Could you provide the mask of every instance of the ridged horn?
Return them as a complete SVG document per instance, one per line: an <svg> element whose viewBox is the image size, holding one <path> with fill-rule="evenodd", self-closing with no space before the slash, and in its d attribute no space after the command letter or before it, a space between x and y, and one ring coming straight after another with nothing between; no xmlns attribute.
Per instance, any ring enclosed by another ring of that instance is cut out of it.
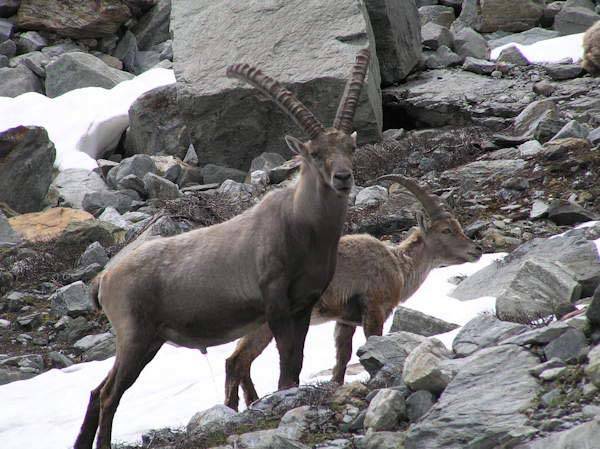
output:
<svg viewBox="0 0 600 449"><path fill-rule="evenodd" d="M247 64L236 64L228 66L226 73L228 77L237 78L244 81L253 86L269 98L276 104L294 120L296 124L308 134L311 140L315 138L324 132L324 127L315 117L290 91L286 89L274 79L262 73L262 71Z"/></svg>
<svg viewBox="0 0 600 449"><path fill-rule="evenodd" d="M409 190L420 202L431 219L439 218L444 216L448 216L449 214L444 207L440 198L436 195L430 193L424 189L414 180L406 176L395 174L391 174L378 177L375 181L385 181L383 180L397 182Z"/></svg>
<svg viewBox="0 0 600 449"><path fill-rule="evenodd" d="M360 95L369 65L370 53L369 49L363 49L357 54L350 78L346 84L344 92L341 98L333 125L334 128L342 131L349 135L353 130L353 120Z"/></svg>

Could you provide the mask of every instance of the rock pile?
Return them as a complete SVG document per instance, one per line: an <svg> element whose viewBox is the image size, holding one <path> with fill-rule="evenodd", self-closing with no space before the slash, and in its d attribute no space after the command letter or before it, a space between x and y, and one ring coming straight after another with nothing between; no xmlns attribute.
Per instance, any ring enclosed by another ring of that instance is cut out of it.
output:
<svg viewBox="0 0 600 449"><path fill-rule="evenodd" d="M14 97L27 92L38 92L54 97L77 88L90 86L110 88L122 81L156 66L169 68L173 57L169 32L171 0L154 0L123 2L116 0L103 1L87 0L73 4L48 0L22 0L1 3L0 16L0 96Z"/></svg>

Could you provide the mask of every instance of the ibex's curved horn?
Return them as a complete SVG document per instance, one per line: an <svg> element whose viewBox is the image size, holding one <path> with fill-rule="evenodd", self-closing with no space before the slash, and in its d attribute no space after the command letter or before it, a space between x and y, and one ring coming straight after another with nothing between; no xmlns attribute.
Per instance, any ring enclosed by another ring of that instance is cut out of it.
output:
<svg viewBox="0 0 600 449"><path fill-rule="evenodd" d="M440 198L436 195L430 193L418 185L416 181L408 177L396 174L391 174L378 177L375 181L382 181L386 180L391 181L398 182L410 191L419 201L423 206L426 212L432 219L444 216L448 216L449 214L444 207Z"/></svg>
<svg viewBox="0 0 600 449"><path fill-rule="evenodd" d="M228 67L226 73L228 77L232 77L240 79L249 83L275 102L278 106L292 118L300 128L304 129L309 136L311 140L315 138L324 131L324 127L314 116L294 95L275 80L264 74L258 69L247 64L235 64Z"/></svg>
<svg viewBox="0 0 600 449"><path fill-rule="evenodd" d="M342 131L349 135L353 129L353 120L356 109L369 63L370 55L369 49L363 49L358 54L352 70L351 76L346 85L343 96L342 96L333 125L333 127Z"/></svg>

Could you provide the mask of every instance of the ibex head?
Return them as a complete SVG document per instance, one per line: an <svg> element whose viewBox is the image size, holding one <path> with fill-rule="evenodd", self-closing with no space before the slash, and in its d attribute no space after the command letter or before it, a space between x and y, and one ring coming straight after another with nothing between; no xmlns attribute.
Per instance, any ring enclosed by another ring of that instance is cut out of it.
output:
<svg viewBox="0 0 600 449"><path fill-rule="evenodd" d="M356 132L353 132L353 119L368 67L370 54L368 49L363 49L358 54L351 74L340 102L332 128L325 128L315 117L291 92L284 88L275 80L263 74L260 70L245 64L235 64L227 68L227 75L246 81L271 99L285 112L293 119L295 123L309 135L310 140L303 142L291 136L286 136L286 142L292 151L302 157L307 164L318 172L323 183L341 195L347 195L353 186L352 163L353 152L356 147Z"/></svg>
<svg viewBox="0 0 600 449"><path fill-rule="evenodd" d="M419 200L430 220L428 225L421 214L417 214L417 221L426 245L435 250L436 260L436 266L443 266L477 261L482 255L482 248L466 236L459 222L444 206L440 198L419 186L413 179L400 175L393 174L379 177L377 181L387 180L397 182L406 188Z"/></svg>

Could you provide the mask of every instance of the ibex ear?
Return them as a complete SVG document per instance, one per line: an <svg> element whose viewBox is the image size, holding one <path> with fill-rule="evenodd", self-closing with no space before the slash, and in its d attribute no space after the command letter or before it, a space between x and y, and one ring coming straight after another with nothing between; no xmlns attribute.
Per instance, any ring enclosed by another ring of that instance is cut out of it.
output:
<svg viewBox="0 0 600 449"><path fill-rule="evenodd" d="M421 212L417 212L415 215L417 223L419 227L423 232L427 232L428 228L426 219L425 215Z"/></svg>
<svg viewBox="0 0 600 449"><path fill-rule="evenodd" d="M287 144L291 151L295 154L297 154L303 156L308 156L308 153L306 148L303 142L296 138L292 136L286 135L285 138Z"/></svg>
<svg viewBox="0 0 600 449"><path fill-rule="evenodd" d="M350 136L352 140L354 148L356 148L357 144L357 133L355 130Z"/></svg>

